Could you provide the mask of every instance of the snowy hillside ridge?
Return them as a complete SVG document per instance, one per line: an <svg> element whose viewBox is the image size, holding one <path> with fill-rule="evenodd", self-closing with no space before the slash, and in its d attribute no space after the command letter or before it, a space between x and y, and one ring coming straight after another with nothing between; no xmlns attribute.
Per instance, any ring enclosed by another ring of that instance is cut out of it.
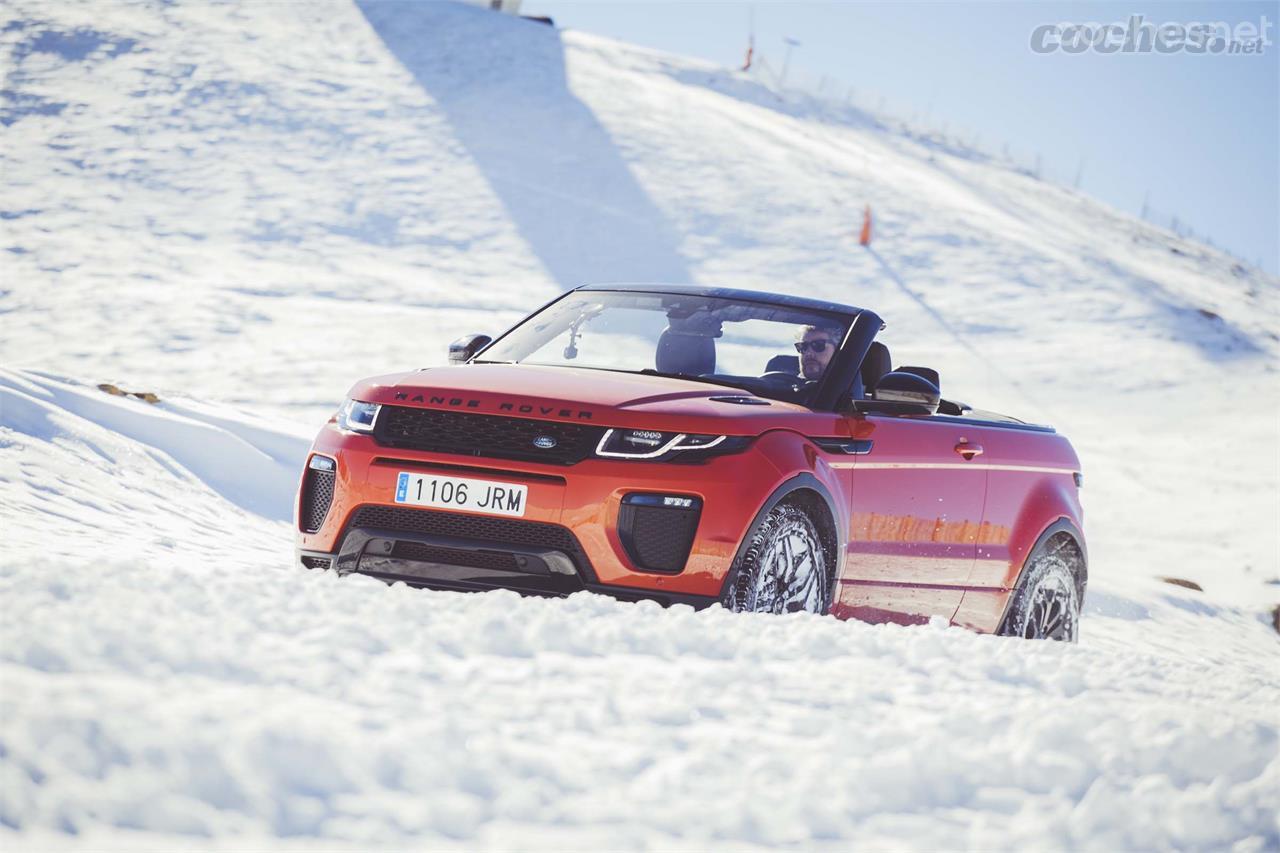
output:
<svg viewBox="0 0 1280 853"><path fill-rule="evenodd" d="M63 4L7 0L0 21L0 325L0 842L9 847L102 849L399 847L688 848L752 846L1270 850L1280 848L1280 643L1267 614L1280 600L1275 518L1280 517L1280 282L1072 192L842 107L779 99L731 70L445 3ZM447 342L467 332L497 333L567 287L589 281L674 279L829 298L876 309L896 363L938 366L947 397L1056 426L1082 457L1091 576L1078 647L1038 645L969 634L937 624L909 629L794 616L766 619L622 604L587 595L553 601L424 592L294 568L291 502L308 442L357 378L444 363ZM876 217L870 251L855 244L864 204ZM102 393L100 383L157 394L159 404Z"/></svg>
<svg viewBox="0 0 1280 853"><path fill-rule="evenodd" d="M711 89L733 100L813 123L867 129L906 144L915 144L917 157L934 166L941 155L1007 172L1106 212L1107 218L1123 222L1125 232L1133 231L1135 242L1154 244L1174 255L1211 262L1219 272L1261 287L1280 284L1277 278L1218 247L1200 242L1193 237L1131 215L1076 189L1040 178L1034 170L1005 157L976 147L946 133L873 112L840 99L803 88L778 89L768 73L749 74L707 62L634 45L603 36L572 30L564 30L561 37L576 49L594 49L615 62L627 62L631 69L663 74L683 84Z"/></svg>
<svg viewBox="0 0 1280 853"><path fill-rule="evenodd" d="M4 413L4 426L32 438L56 443L60 440L84 441L101 459L103 472L112 472L121 460L88 436L95 432L141 444L148 456L195 488L208 487L243 510L271 519L288 522L292 517L292 500L311 437L284 424L274 430L250 415L218 409L189 400L165 401L152 405L133 398L113 396L51 375L0 370L0 408Z"/></svg>

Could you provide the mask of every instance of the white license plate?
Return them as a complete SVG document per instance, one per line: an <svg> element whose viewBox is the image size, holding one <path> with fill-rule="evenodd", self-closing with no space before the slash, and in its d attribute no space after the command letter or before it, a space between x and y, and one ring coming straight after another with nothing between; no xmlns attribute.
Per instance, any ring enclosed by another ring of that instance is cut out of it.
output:
<svg viewBox="0 0 1280 853"><path fill-rule="evenodd" d="M423 506L466 510L474 512L512 516L523 516L527 505L527 485L407 472L399 472L394 502Z"/></svg>

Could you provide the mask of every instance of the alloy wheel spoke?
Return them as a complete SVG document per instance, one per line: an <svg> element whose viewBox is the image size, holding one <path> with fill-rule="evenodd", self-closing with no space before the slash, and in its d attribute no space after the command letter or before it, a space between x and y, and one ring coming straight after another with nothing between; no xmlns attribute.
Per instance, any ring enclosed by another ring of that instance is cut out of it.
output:
<svg viewBox="0 0 1280 853"><path fill-rule="evenodd" d="M1045 596L1042 600L1042 604L1038 611L1039 615L1038 624L1038 630L1041 637L1047 636L1047 631L1052 620L1052 599Z"/></svg>
<svg viewBox="0 0 1280 853"><path fill-rule="evenodd" d="M1061 597L1055 596L1048 614L1048 624L1044 631L1045 636L1052 637L1056 635L1062 625L1065 614L1065 610L1062 605Z"/></svg>
<svg viewBox="0 0 1280 853"><path fill-rule="evenodd" d="M1024 634L1025 638L1034 639L1044 636L1042 632L1045 618L1045 607L1042 595L1038 594L1033 599L1031 611L1028 617Z"/></svg>
<svg viewBox="0 0 1280 853"><path fill-rule="evenodd" d="M806 550L802 549L797 553L793 548L793 553L790 561L789 572L790 582L788 586L789 592L800 588L807 580L807 573L801 573L800 568L807 556Z"/></svg>
<svg viewBox="0 0 1280 853"><path fill-rule="evenodd" d="M814 544L807 536L799 536L800 546L797 550L793 545L791 568L791 582L788 586L785 597L789 610L801 609L808 611L816 611L817 578L818 569Z"/></svg>

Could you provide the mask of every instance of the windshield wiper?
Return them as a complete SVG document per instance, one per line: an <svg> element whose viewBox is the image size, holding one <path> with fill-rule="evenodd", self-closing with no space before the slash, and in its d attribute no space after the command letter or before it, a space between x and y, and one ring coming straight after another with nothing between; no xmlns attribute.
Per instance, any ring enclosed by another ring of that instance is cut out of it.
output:
<svg viewBox="0 0 1280 853"><path fill-rule="evenodd" d="M716 378L693 374L673 372L661 372L654 369L646 368L638 372L642 374L670 378L675 378L704 383L730 387L755 393L752 387L744 383L738 383Z"/></svg>
<svg viewBox="0 0 1280 853"><path fill-rule="evenodd" d="M535 366L594 370L633 374L637 373L645 375L680 379L742 390L754 394L758 393L754 387L746 383L740 383L718 378L707 377L696 374L669 372L661 372L651 368L647 368L637 371L618 368L613 368L582 365L573 365L549 363L536 363ZM500 361L476 359L468 363L475 364L520 364L526 362L510 361Z"/></svg>

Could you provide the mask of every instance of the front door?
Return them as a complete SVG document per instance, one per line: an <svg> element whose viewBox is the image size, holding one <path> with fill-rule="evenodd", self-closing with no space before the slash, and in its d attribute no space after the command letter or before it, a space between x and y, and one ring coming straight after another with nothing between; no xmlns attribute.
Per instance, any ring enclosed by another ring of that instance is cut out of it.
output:
<svg viewBox="0 0 1280 853"><path fill-rule="evenodd" d="M874 415L854 418L853 433L863 443L852 464L851 517L846 560L834 608L836 616L916 624L936 615L950 620L958 608L974 564L985 499L987 472L979 457L964 449L974 443L963 425L917 417Z"/></svg>

